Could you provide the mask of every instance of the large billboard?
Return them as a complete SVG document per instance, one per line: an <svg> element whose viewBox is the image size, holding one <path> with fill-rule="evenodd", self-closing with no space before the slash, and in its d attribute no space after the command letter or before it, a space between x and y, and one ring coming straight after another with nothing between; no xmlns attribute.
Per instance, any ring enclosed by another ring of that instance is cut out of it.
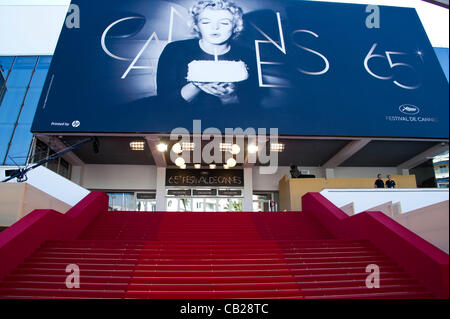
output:
<svg viewBox="0 0 450 319"><path fill-rule="evenodd" d="M449 93L447 81L415 10L408 8L302 1L274 0L173 0L75 0L77 11L79 22L63 28L51 65L32 128L34 132L168 133L178 126L192 130L193 120L202 120L202 127L215 127L222 131L226 128L277 128L280 134L292 135L448 138Z"/></svg>

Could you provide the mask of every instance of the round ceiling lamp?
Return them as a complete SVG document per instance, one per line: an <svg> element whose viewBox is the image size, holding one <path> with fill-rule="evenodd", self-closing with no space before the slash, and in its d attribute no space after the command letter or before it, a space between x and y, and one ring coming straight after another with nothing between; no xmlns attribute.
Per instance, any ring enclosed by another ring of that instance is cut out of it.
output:
<svg viewBox="0 0 450 319"><path fill-rule="evenodd" d="M158 151L164 153L162 152L166 152L168 148L167 144L163 143L161 143L157 145L157 149Z"/></svg>
<svg viewBox="0 0 450 319"><path fill-rule="evenodd" d="M254 154L258 152L258 146L254 144L250 144L248 147L248 152L252 154Z"/></svg>
<svg viewBox="0 0 450 319"><path fill-rule="evenodd" d="M229 158L227 161L227 165L230 169L231 168L235 167L237 163L235 159L233 158Z"/></svg>
<svg viewBox="0 0 450 319"><path fill-rule="evenodd" d="M185 161L184 158L180 157L178 157L175 161L176 166L181 167L184 165L185 165Z"/></svg>
<svg viewBox="0 0 450 319"><path fill-rule="evenodd" d="M180 143L177 143L172 146L172 151L177 154L183 153L182 152L182 147Z"/></svg>
<svg viewBox="0 0 450 319"><path fill-rule="evenodd" d="M235 144L233 144L231 148L231 153L234 155L236 155L240 153L241 149L239 145Z"/></svg>

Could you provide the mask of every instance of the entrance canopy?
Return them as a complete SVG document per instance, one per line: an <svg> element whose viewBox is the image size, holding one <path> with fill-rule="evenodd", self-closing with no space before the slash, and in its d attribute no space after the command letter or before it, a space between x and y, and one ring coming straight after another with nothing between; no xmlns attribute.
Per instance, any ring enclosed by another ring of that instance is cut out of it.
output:
<svg viewBox="0 0 450 319"><path fill-rule="evenodd" d="M448 139L432 140L420 139L416 140L396 139L340 138L331 137L327 138L299 137L292 137L280 136L277 143L282 150L277 155L278 166L288 166L292 164L300 166L308 166L328 168L341 167L397 167L401 169L410 169L449 149ZM161 167L177 167L174 160L178 158L171 153L174 145L178 141L170 140L169 136L148 135L118 136L105 135L97 136L99 143L99 152L95 153L91 144L87 144L65 156L66 160L74 165L93 164L155 165ZM49 144L55 151L59 151L82 140L85 136L55 136L39 135L38 138ZM191 158L187 162L187 168L194 168L194 164L200 164L205 168L211 163L202 158L201 162L195 162L193 158L194 151L203 150L212 144L212 140L201 141L201 145L190 145L190 150L182 152ZM237 163L237 167L269 165L264 163L256 155L257 161L254 163L250 163L248 150L249 144L258 144L258 142L245 139L240 152L236 157L243 155L244 161ZM214 162L219 168L233 155L227 150L220 151L219 160ZM142 150L132 150L130 145L134 142L142 142ZM163 152L158 151L158 144L167 144L167 151ZM273 143L268 140L263 144L268 150ZM189 136L190 142L194 141L194 137ZM233 143L241 143L235 138Z"/></svg>

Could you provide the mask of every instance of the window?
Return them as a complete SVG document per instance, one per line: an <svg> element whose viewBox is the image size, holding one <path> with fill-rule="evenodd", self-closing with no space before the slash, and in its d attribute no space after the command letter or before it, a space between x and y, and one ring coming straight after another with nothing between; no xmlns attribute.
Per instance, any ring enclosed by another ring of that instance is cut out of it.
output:
<svg viewBox="0 0 450 319"><path fill-rule="evenodd" d="M135 198L134 193L108 193L109 199L109 211L135 211Z"/></svg>
<svg viewBox="0 0 450 319"><path fill-rule="evenodd" d="M26 165L32 141L32 134L30 130L34 116L49 68L52 57L45 56L41 57L33 56L11 57L0 56L0 165L4 164L9 165ZM67 171L62 173L67 176ZM56 165L57 170L60 165Z"/></svg>
<svg viewBox="0 0 450 319"><path fill-rule="evenodd" d="M36 141L34 149L34 154L32 160L33 163L36 163L43 159L45 159L49 154L48 155L49 150L48 146L40 140L36 139Z"/></svg>
<svg viewBox="0 0 450 319"><path fill-rule="evenodd" d="M444 174L449 172L449 170L448 166L440 166L439 168L439 172L442 174Z"/></svg>
<svg viewBox="0 0 450 319"><path fill-rule="evenodd" d="M65 160L61 157L59 157L43 165L58 174L70 180L71 174L71 165ZM36 138L33 154L31 161L32 163L36 163L56 153L48 147L49 146Z"/></svg>
<svg viewBox="0 0 450 319"><path fill-rule="evenodd" d="M1 105L5 91L6 91L6 76L4 76L4 71L1 64L0 65L0 105Z"/></svg>

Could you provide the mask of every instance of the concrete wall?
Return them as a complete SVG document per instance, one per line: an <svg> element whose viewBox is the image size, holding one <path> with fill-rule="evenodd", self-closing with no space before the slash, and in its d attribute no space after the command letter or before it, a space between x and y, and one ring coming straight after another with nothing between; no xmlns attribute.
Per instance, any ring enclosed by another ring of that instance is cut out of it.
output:
<svg viewBox="0 0 450 319"><path fill-rule="evenodd" d="M82 172L82 186L88 189L95 190L116 190L120 191L125 190L156 190L156 185L157 175L156 166L142 165L84 165Z"/></svg>
<svg viewBox="0 0 450 319"><path fill-rule="evenodd" d="M355 188L364 189L373 188L374 182L376 178L331 178L327 179L323 178L309 179L291 179L286 175L279 181L280 197L280 210L297 211L301 211L301 197L309 192L320 192L325 189L357 189ZM392 175L392 177L396 182L398 188L416 188L415 177L411 175ZM288 191L290 195L283 194L281 193ZM348 203L342 203L342 205L336 205L338 206L342 206Z"/></svg>
<svg viewBox="0 0 450 319"><path fill-rule="evenodd" d="M392 218L403 226L448 254L449 252L449 200L445 200L445 201L424 207L402 214L396 214L394 205L390 202L368 209L370 211L380 211ZM354 214L353 202L339 208L350 216Z"/></svg>
<svg viewBox="0 0 450 319"><path fill-rule="evenodd" d="M449 192L448 189L436 189L438 188L424 189L420 188L410 189L406 188L402 189L329 189L327 188L320 193L339 208L350 203L354 203L354 213L358 213L369 210L374 211L378 210L379 206L390 202L393 204L400 203L401 213L405 213L434 204L448 200L449 196Z"/></svg>
<svg viewBox="0 0 450 319"><path fill-rule="evenodd" d="M0 226L9 226L36 209L53 209L59 212L64 213L68 211L72 206L69 205L26 183L2 183L0 186Z"/></svg>
<svg viewBox="0 0 450 319"><path fill-rule="evenodd" d="M84 188L79 186L79 184L67 179L43 166L41 166L30 171L26 174L28 178L27 183L55 198L71 206L73 206L89 194L89 191ZM17 167L5 166L0 166L0 180L6 179L6 170L17 169ZM16 183L16 180L12 180L7 183L10 184Z"/></svg>
<svg viewBox="0 0 450 319"><path fill-rule="evenodd" d="M448 254L449 252L449 200L443 202L425 207L393 218L395 220L424 239L428 241Z"/></svg>
<svg viewBox="0 0 450 319"><path fill-rule="evenodd" d="M74 166L72 170L72 181L79 184L88 189L109 190L156 190L156 166L134 165L86 165L82 167ZM280 166L275 174L266 175L260 174L258 165L252 168L252 182L254 191L279 191L279 180L285 175L289 175L290 168L287 166ZM380 169L372 168L361 168L339 168L335 169L335 177L356 178L370 178L374 180L379 172L384 175L390 174L394 176L397 171L396 168L384 168ZM313 175L319 178L324 177L324 170L319 167L297 167L301 170L307 170Z"/></svg>

